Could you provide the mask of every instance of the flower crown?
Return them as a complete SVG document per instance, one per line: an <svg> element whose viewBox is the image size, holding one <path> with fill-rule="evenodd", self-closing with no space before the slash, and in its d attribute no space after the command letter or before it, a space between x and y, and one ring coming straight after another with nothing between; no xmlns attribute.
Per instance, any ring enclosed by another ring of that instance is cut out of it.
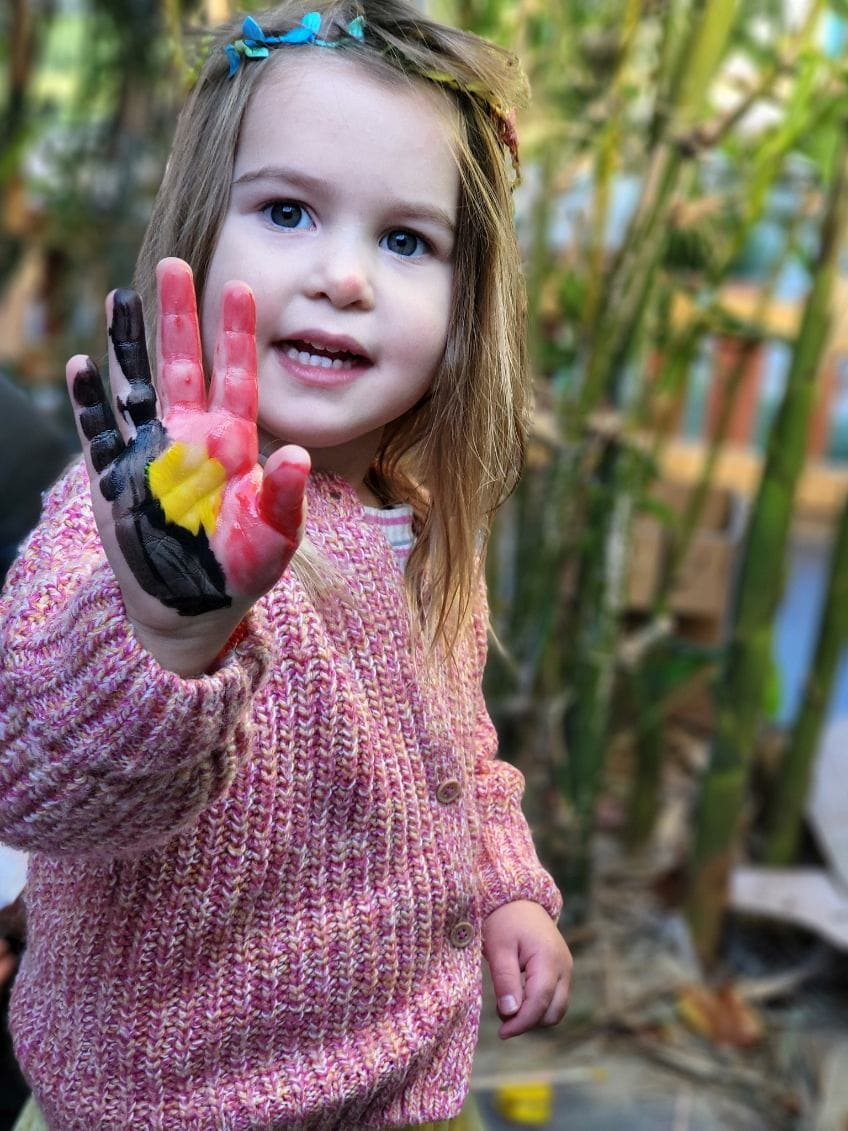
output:
<svg viewBox="0 0 848 1131"><path fill-rule="evenodd" d="M272 48L288 45L310 45L333 49L343 45L346 39L363 42L364 38L365 18L360 15L349 22L343 30L343 38L328 39L320 35L321 15L316 10L305 14L299 25L280 35L267 35L250 15L243 21L241 38L225 45L224 50L229 61L229 78L233 77L239 70L242 60L260 60L268 57ZM515 176L513 188L520 184L521 178L515 108L506 106L482 83L463 83L444 71L415 71L428 80L449 87L472 97L484 106L501 142L509 152Z"/></svg>

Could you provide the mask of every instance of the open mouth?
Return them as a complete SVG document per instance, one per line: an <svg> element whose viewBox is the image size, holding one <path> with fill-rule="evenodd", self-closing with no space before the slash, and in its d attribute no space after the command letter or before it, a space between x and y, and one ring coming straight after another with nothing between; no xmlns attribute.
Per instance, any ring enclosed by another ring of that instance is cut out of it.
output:
<svg viewBox="0 0 848 1131"><path fill-rule="evenodd" d="M343 349L335 349L318 345L305 340L292 339L281 342L278 347L290 359L304 365L309 365L325 369L348 370L367 364L369 359L363 355Z"/></svg>

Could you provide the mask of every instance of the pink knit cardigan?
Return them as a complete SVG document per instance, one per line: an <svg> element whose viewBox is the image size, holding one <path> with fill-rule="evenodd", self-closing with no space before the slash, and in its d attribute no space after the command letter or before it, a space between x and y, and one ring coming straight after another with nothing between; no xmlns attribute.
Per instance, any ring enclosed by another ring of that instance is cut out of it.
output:
<svg viewBox="0 0 848 1131"><path fill-rule="evenodd" d="M479 690L487 636L481 612L448 680L417 679L402 579L385 537L368 525L351 487L333 477L311 477L308 536L342 573L349 598L316 608L291 572L253 609L250 632L215 674L187 680L161 669L138 645L124 617L121 597L96 535L84 473L78 464L48 495L41 524L12 568L0 608L0 839L32 852L27 887L30 938L13 996L12 1023L17 1054L52 1130L66 1131L278 1131L283 1128L388 1127L452 1117L466 1096L480 1010L481 921L491 910L515 898L535 900L557 916L561 899L537 859L520 806L523 782L517 770L495 758L495 735Z"/></svg>

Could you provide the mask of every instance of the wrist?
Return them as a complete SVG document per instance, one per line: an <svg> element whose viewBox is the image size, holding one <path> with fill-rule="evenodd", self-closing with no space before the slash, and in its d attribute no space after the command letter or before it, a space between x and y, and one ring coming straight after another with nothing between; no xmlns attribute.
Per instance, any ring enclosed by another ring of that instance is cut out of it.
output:
<svg viewBox="0 0 848 1131"><path fill-rule="evenodd" d="M228 610L228 616L216 615L212 623L180 625L180 631L162 632L130 619L133 631L141 646L155 659L159 666L184 678L195 678L214 672L232 649L242 641L249 631L249 626L245 619L246 615Z"/></svg>

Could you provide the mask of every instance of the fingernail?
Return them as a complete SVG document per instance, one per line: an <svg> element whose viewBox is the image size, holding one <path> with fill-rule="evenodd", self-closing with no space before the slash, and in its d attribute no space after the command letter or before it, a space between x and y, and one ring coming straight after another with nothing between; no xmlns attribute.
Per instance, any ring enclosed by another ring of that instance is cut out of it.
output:
<svg viewBox="0 0 848 1131"><path fill-rule="evenodd" d="M503 1014L514 1014L518 1009L518 1003L516 999L513 995L506 995L498 999L498 1009Z"/></svg>

